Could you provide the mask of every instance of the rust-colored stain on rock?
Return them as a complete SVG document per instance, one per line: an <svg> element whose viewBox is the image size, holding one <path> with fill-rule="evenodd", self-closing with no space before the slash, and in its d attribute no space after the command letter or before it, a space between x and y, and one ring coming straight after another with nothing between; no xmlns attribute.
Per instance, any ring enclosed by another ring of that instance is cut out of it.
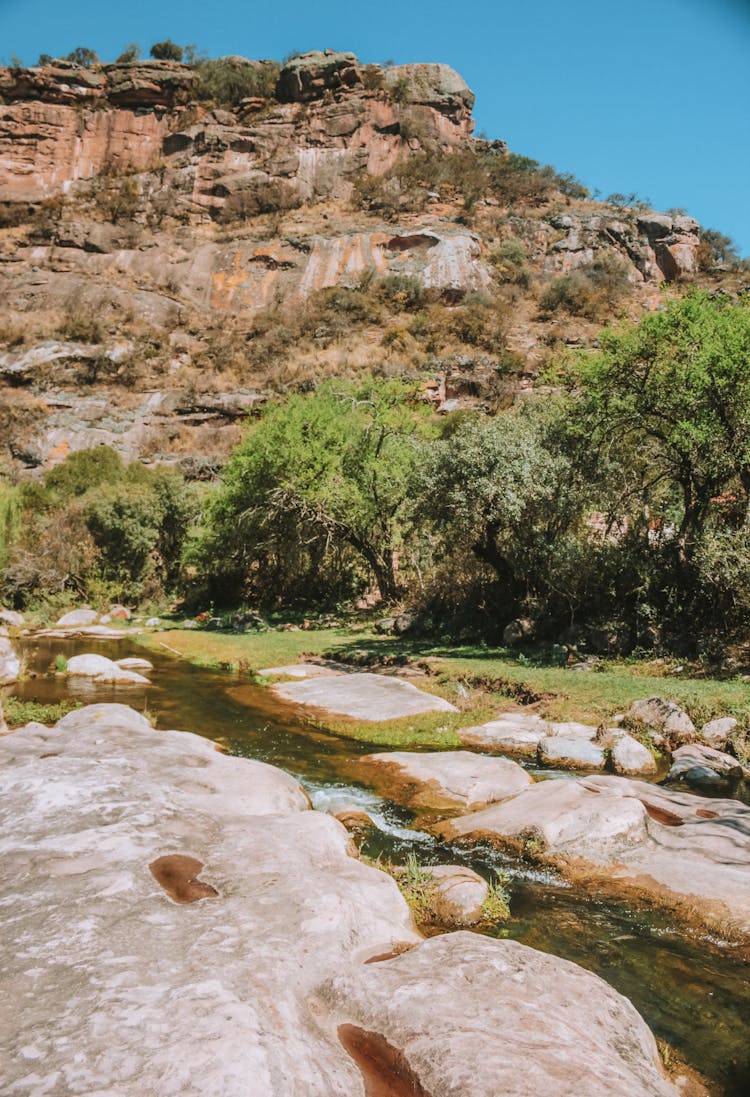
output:
<svg viewBox="0 0 750 1097"><path fill-rule="evenodd" d="M218 891L211 885L197 879L198 875L205 866L201 861L191 856L179 854L172 854L159 857L149 864L149 868L155 879L174 901L181 904L188 904L206 898L219 896Z"/></svg>
<svg viewBox="0 0 750 1097"><path fill-rule="evenodd" d="M338 1029L339 1040L358 1067L362 1075L365 1089L365 1097L430 1097L412 1070L402 1052L395 1048L380 1034L367 1031L351 1024L341 1024Z"/></svg>

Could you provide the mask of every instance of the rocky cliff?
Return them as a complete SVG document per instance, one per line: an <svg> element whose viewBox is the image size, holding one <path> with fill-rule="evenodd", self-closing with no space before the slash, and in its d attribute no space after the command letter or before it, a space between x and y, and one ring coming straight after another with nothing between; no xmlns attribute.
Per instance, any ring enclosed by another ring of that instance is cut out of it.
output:
<svg viewBox="0 0 750 1097"><path fill-rule="evenodd" d="M696 277L699 226L687 216L618 208L586 199L581 187L510 154L502 143L473 139L473 95L460 76L444 65L363 66L353 54L326 52L297 56L284 66L230 57L215 63L231 89L206 86L206 69L167 62L135 62L82 69L61 61L48 68L0 71L0 291L5 305L0 323L0 427L5 459L31 470L56 462L72 449L107 441L129 457L199 463L211 471L237 436L237 420L279 386L305 384L331 373L378 369L420 377L430 395L491 406L529 385L552 344L591 340L608 313L657 307L660 283ZM602 259L617 262L621 290L583 314L539 309L545 287L557 277L581 272L595 282Z"/></svg>

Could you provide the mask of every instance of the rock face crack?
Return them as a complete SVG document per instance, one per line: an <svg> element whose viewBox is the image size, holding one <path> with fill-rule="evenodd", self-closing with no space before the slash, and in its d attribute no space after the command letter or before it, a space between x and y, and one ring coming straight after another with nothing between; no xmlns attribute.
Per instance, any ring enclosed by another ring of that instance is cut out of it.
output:
<svg viewBox="0 0 750 1097"><path fill-rule="evenodd" d="M401 1051L394 1047L380 1034L368 1031L351 1024L341 1024L337 1030L341 1044L354 1061L362 1074L365 1090L365 1097L432 1097L422 1086Z"/></svg>
<svg viewBox="0 0 750 1097"><path fill-rule="evenodd" d="M174 854L159 857L149 864L149 868L155 879L173 900L180 904L188 904L205 898L218 897L219 893L213 886L197 879L198 875L205 866L201 861L188 855Z"/></svg>

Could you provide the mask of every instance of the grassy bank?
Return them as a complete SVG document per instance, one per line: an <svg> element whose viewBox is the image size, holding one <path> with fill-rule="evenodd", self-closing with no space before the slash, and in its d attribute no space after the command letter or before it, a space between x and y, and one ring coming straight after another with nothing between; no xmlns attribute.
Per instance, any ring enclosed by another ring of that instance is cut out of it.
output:
<svg viewBox="0 0 750 1097"><path fill-rule="evenodd" d="M690 667L677 672L677 666L666 661L636 662L601 662L595 670L579 671L553 665L540 654L535 658L505 649L380 637L367 630L336 628L239 634L177 629L143 634L135 640L153 650L171 653L203 666L231 669L252 674L263 668L295 663L305 656L325 656L363 667L413 662L430 672L416 684L449 700L460 710L456 713L433 713L383 723L359 722L333 717L311 718L311 722L345 737L392 746L452 747L458 744L457 729L489 720L501 710L521 704L552 720L579 720L591 723L605 722L616 713L625 711L634 700L658 694L685 707L698 727L713 716L732 714L745 726L750 726L750 684L740 678L721 680L704 675L700 667Z"/></svg>

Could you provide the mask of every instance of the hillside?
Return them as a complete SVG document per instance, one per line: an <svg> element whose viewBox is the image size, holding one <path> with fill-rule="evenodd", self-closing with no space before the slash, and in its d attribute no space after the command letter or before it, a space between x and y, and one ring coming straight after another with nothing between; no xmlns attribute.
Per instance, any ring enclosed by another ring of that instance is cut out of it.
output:
<svg viewBox="0 0 750 1097"><path fill-rule="evenodd" d="M473 138L473 95L460 76L445 65L362 66L353 54L326 52L295 57L285 65L231 57L192 66L153 60L81 68L63 61L44 68L0 70L0 335L0 457L11 471L33 473L82 448L106 442L128 459L178 463L190 477L211 478L239 436L239 420L272 393L366 371L421 379L428 398L446 406L503 407L532 385L551 352L562 344L591 345L604 322L658 308L668 284L732 282L733 274L714 269L695 220L592 198L578 182L509 152L502 142Z"/></svg>

